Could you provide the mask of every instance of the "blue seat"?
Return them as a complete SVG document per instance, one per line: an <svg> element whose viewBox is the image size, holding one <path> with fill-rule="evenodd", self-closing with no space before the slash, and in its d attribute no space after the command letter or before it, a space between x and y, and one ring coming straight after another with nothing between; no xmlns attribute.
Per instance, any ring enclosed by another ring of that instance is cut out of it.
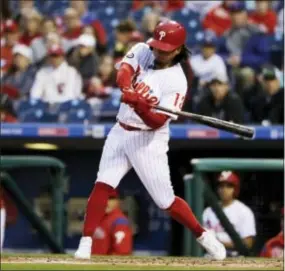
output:
<svg viewBox="0 0 285 271"><path fill-rule="evenodd" d="M53 114L48 113L50 112L45 111L42 109L30 109L30 110L23 112L19 115L19 118L20 122L32 123L36 123L38 122L42 123L43 122L48 123L57 122L57 115Z"/></svg>
<svg viewBox="0 0 285 271"><path fill-rule="evenodd" d="M91 107L89 110L83 109L82 108L80 109L71 110L71 111L67 113L67 117L65 122L68 123L82 123L86 121L90 121L90 120L92 116L92 112Z"/></svg>
<svg viewBox="0 0 285 271"><path fill-rule="evenodd" d="M67 0L56 1L52 0L49 0L41 2L40 10L43 14L50 15L58 14L60 13L69 6L69 1Z"/></svg>
<svg viewBox="0 0 285 271"><path fill-rule="evenodd" d="M40 109L44 111L47 111L49 106L49 104L40 100L30 99L28 100L26 100L20 101L16 107L16 110L17 114L22 114L27 111L31 110L35 110Z"/></svg>
<svg viewBox="0 0 285 271"><path fill-rule="evenodd" d="M91 107L90 106L85 100L70 100L66 102L60 104L58 109L58 113L65 113L71 111L69 110L79 109L83 109L87 110Z"/></svg>
<svg viewBox="0 0 285 271"><path fill-rule="evenodd" d="M59 105L57 112L58 116L58 121L61 122L68 122L71 120L79 120L76 122L80 122L81 118L80 116L83 115L87 115L89 119L89 115L92 115L92 109L90 105L84 100L70 100ZM78 113L80 117L75 117L77 116ZM81 112L86 112L84 113L80 113Z"/></svg>
<svg viewBox="0 0 285 271"><path fill-rule="evenodd" d="M110 97L103 102L100 115L103 117L112 117L116 115L118 111L120 106L120 102L121 92L120 90L114 90Z"/></svg>
<svg viewBox="0 0 285 271"><path fill-rule="evenodd" d="M177 11L173 12L171 16L172 19L177 21L182 24L183 24L189 34L188 36L187 34L187 39L186 43L190 48L194 48L196 46L200 43L204 36L203 29L200 19L200 15L197 13L188 9L184 8L184 9Z"/></svg>

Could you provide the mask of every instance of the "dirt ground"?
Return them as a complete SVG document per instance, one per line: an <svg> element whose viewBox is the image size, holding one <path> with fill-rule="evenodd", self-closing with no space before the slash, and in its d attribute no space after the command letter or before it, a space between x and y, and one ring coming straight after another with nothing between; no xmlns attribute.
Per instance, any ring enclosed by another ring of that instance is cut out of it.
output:
<svg viewBox="0 0 285 271"><path fill-rule="evenodd" d="M250 269L283 270L284 266L283 259L274 259L252 258L231 258L224 261L213 261L202 258L178 257L94 257L90 260L74 260L71 256L61 255L50 255L16 256L18 255L6 256L2 255L1 260L2 264L64 264L77 265L91 265L89 264L117 266L119 265L128 266L152 266L157 267L161 266L176 267L188 267L189 269L196 268L205 268L238 269Z"/></svg>

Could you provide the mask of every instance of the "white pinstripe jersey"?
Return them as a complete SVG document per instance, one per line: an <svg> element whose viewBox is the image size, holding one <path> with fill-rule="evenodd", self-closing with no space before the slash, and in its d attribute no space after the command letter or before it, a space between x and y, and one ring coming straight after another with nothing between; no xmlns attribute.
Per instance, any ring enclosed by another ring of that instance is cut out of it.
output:
<svg viewBox="0 0 285 271"><path fill-rule="evenodd" d="M121 62L117 63L115 67L118 69L123 62L131 65L135 71L135 75L132 84L133 88L150 102L156 104L166 107L175 109L179 109L182 107L185 97L187 89L187 80L180 64L179 63L171 67L165 69L155 70L153 68L154 60L154 56L149 46L145 43L138 43L128 52ZM126 124L146 130L150 128L143 121L128 104L121 103L117 117L118 120ZM170 121L169 119L161 129L167 129ZM168 113L163 113L169 115L173 120L178 117Z"/></svg>

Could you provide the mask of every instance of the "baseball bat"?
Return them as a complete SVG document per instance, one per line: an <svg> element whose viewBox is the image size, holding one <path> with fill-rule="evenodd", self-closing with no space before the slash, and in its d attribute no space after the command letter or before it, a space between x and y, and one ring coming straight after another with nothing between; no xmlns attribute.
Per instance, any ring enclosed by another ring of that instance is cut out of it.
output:
<svg viewBox="0 0 285 271"><path fill-rule="evenodd" d="M212 127L229 132L233 133L245 138L252 139L254 136L255 132L254 128L249 127L242 125L236 124L231 122L225 121L215 118L206 116L178 110L168 108L157 105L154 105L153 108L162 111L177 115L183 117L190 119L198 123L204 124L208 126Z"/></svg>

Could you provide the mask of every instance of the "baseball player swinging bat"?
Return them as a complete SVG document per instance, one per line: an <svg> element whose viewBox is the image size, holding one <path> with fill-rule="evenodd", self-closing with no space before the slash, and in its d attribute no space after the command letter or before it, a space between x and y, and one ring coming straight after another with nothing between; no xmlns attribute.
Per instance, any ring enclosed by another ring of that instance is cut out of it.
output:
<svg viewBox="0 0 285 271"><path fill-rule="evenodd" d="M206 125L233 133L246 138L251 139L254 137L255 132L254 128L249 127L222 120L215 118L188 112L171 109L157 105L154 105L153 108L166 112L177 115L179 116L188 118L196 122L201 123Z"/></svg>

